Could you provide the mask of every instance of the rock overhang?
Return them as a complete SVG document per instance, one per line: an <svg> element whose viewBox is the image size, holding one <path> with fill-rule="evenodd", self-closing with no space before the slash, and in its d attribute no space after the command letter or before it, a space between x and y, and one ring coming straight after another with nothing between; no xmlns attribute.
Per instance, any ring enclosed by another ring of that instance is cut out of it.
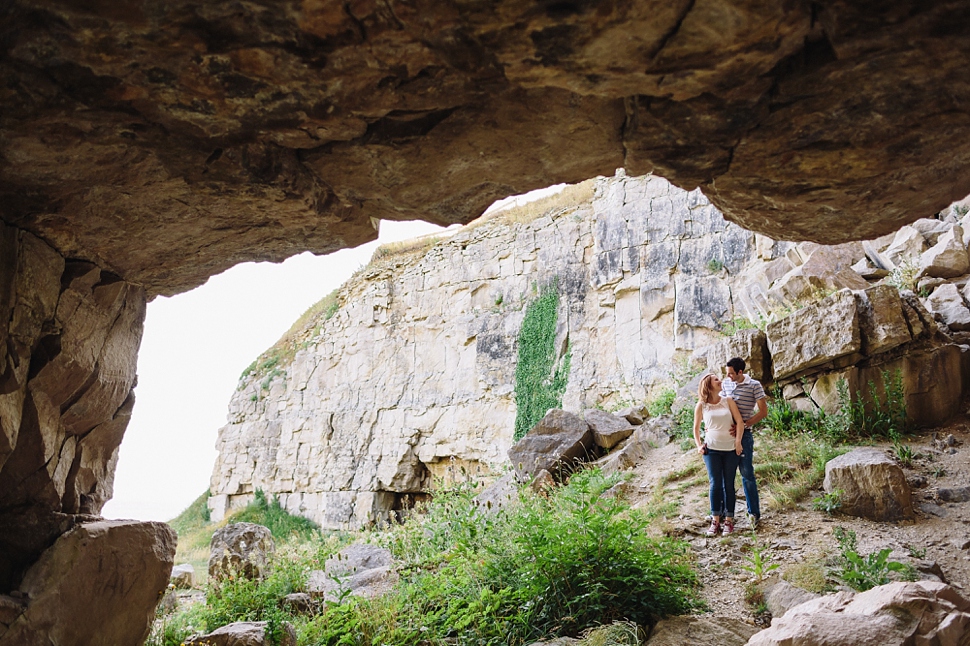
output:
<svg viewBox="0 0 970 646"><path fill-rule="evenodd" d="M0 122L0 217L46 240L64 256L89 260L145 287L149 296L182 292L241 260L279 260L302 251L326 253L375 238L371 218L469 222L494 199L559 182L574 182L624 166L630 174L654 172L687 189L699 186L731 220L774 237L830 243L876 236L934 212L970 192L970 153L953 144L970 136L970 48L960 27L970 24L970 2L865 4L748 1L479 3L193 2L104 3L13 1L5 10L0 71L4 78Z"/></svg>

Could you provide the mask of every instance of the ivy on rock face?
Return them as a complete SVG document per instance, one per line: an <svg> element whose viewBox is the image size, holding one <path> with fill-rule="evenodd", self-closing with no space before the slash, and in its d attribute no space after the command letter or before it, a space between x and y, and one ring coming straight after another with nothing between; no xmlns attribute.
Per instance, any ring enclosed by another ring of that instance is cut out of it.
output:
<svg viewBox="0 0 970 646"><path fill-rule="evenodd" d="M566 388L569 372L571 353L568 349L559 362L555 346L559 301L558 283L554 280L551 285L541 290L537 298L527 306L518 337L518 358L516 370L515 391L517 409L514 438L517 442L540 421L549 409L561 407L563 394Z"/></svg>

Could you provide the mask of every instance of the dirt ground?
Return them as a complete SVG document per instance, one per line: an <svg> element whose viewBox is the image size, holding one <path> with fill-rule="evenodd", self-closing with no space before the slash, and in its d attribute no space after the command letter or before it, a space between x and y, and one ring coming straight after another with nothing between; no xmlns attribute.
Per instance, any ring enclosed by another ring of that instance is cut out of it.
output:
<svg viewBox="0 0 970 646"><path fill-rule="evenodd" d="M839 526L856 532L860 556L891 547L890 560L913 564L918 570L941 571L947 581L970 599L970 549L964 547L970 540L970 502L942 502L938 496L939 489L970 486L970 419L964 416L940 428L921 431L903 440L918 456L904 471L912 489L916 518L914 522L884 523L813 510L812 500L822 494L819 488L792 510L773 509L762 490L762 520L756 532L751 531L746 519L743 491L738 487L737 524L734 536L709 538L703 534L709 524L708 488L703 461L696 451L683 451L675 442L651 452L646 462L637 467L626 491L634 506L648 511L659 503L679 502L678 514L658 523L667 534L687 539L696 558L702 583L700 594L707 603L709 616L734 618L759 627L769 624L771 617L745 601L745 589L755 576L744 567L752 568L753 548L758 545L767 565L778 564L773 574L780 574L794 584L807 575L830 590L849 589L830 572L840 551L832 530ZM689 470L692 462L700 467L690 476L662 484L663 477ZM875 444L893 458L891 444ZM945 438L951 433L956 442L946 446ZM756 443L755 465L760 457Z"/></svg>

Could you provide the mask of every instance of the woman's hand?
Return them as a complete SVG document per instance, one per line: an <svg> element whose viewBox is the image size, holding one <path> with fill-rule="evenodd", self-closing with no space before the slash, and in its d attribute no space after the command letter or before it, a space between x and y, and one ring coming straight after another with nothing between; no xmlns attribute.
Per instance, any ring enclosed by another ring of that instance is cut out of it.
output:
<svg viewBox="0 0 970 646"><path fill-rule="evenodd" d="M738 456L741 456L743 452L743 448L740 444L736 444L735 451Z"/></svg>
<svg viewBox="0 0 970 646"><path fill-rule="evenodd" d="M697 450L699 454L704 455L705 453L706 444L700 444L698 445L697 446Z"/></svg>

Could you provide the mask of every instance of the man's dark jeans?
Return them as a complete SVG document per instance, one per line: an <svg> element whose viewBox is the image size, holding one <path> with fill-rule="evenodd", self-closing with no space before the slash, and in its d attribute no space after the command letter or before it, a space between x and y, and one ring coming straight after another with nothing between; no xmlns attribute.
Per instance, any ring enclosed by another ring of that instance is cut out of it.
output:
<svg viewBox="0 0 970 646"><path fill-rule="evenodd" d="M753 449L754 443L752 429L745 429L742 439L742 454L740 458L739 469L742 479L742 484L747 506L747 512L757 518L761 517L759 495L753 465Z"/></svg>

